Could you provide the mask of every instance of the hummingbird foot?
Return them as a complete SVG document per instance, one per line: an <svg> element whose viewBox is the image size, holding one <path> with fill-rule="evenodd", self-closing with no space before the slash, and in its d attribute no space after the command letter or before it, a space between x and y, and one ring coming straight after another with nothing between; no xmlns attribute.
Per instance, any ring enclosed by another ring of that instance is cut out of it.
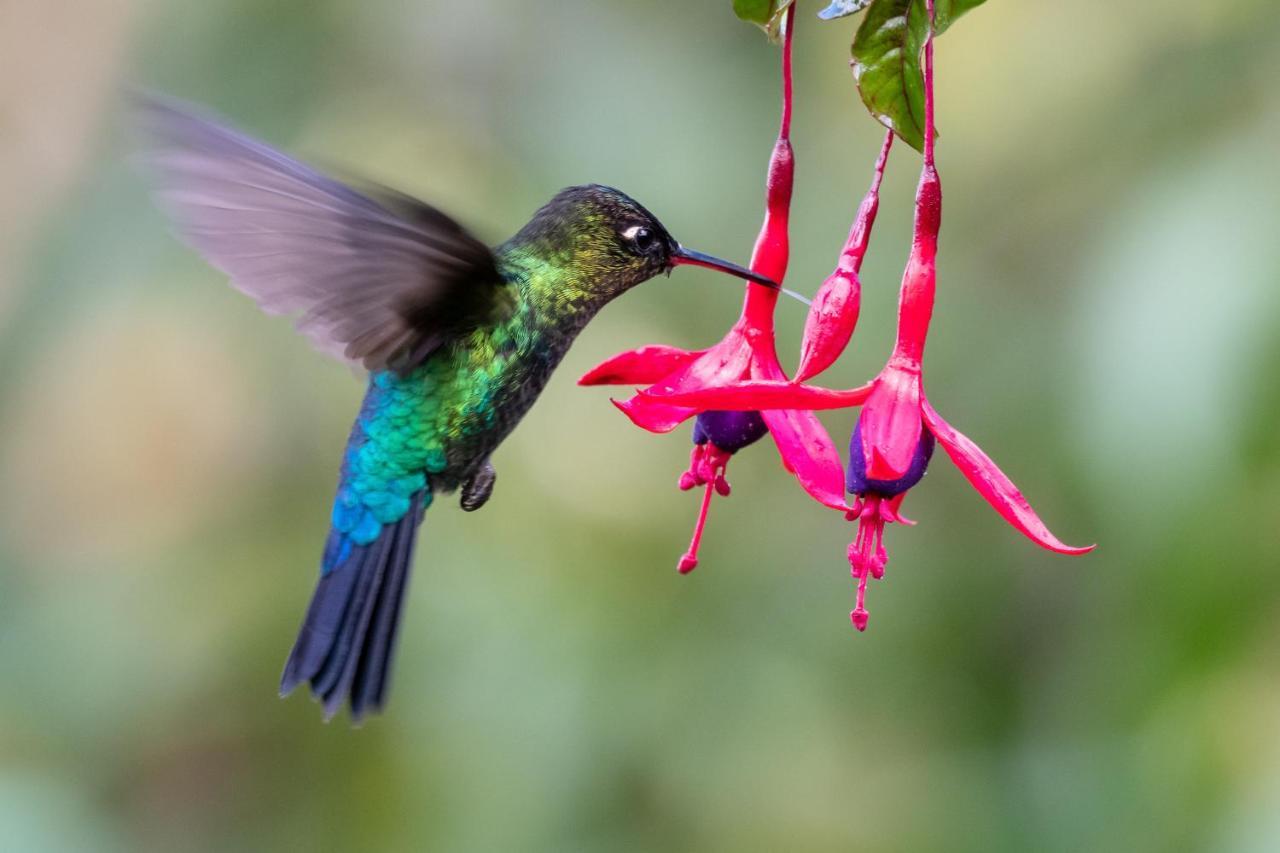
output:
<svg viewBox="0 0 1280 853"><path fill-rule="evenodd" d="M492 493L496 480L496 472L491 462L486 460L478 472L463 483L460 498L460 506L464 511L471 512L480 508L488 501Z"/></svg>

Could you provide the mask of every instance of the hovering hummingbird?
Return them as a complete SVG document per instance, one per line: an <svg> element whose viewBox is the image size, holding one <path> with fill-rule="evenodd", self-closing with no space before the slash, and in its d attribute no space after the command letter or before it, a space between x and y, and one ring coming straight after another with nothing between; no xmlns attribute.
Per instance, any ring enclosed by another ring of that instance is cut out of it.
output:
<svg viewBox="0 0 1280 853"><path fill-rule="evenodd" d="M145 159L158 182L157 201L172 216L180 236L268 313L289 315L316 347L369 370L367 391L346 446L316 588L281 679L282 697L306 680L328 719L347 701L354 720L381 708L387 697L390 667L419 523L435 497L459 490L462 510L475 511L489 499L496 481L491 456L532 405L577 335L605 304L646 280L682 264L708 267L775 289L776 283L743 267L682 247L649 211L621 191L600 185L571 186L555 195L516 235L492 250L446 214L418 200L384 188L353 189L186 106L143 97L139 116L145 132Z"/></svg>

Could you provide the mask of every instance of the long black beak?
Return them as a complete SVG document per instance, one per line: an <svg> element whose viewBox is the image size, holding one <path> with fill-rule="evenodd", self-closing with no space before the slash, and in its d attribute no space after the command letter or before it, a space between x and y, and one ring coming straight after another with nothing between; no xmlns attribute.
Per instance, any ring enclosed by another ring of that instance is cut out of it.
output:
<svg viewBox="0 0 1280 853"><path fill-rule="evenodd" d="M781 289L777 283L770 279L745 268L722 259L677 245L676 250L669 256L673 265L689 265L703 267L719 271L777 290Z"/></svg>

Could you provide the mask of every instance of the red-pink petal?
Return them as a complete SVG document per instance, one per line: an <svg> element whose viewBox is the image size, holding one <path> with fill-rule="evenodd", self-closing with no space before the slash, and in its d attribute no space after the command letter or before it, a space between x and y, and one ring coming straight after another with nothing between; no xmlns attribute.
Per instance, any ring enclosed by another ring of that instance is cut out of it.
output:
<svg viewBox="0 0 1280 853"><path fill-rule="evenodd" d="M860 420L867 478L879 480L895 480L903 476L909 468L919 442L922 426L920 407L921 393L921 379L918 370L899 368L891 362L876 381L874 390L866 401Z"/></svg>
<svg viewBox="0 0 1280 853"><path fill-rule="evenodd" d="M1040 519L1014 484L976 444L943 420L926 399L922 399L922 411L924 422L962 473L990 505L1011 525L1042 547L1062 554L1079 555L1093 550L1096 546L1076 547L1066 545L1054 536Z"/></svg>
<svg viewBox="0 0 1280 853"><path fill-rule="evenodd" d="M611 400L614 406L624 413L634 424L648 431L656 433L668 433L697 413L696 409L679 407L658 402L652 398L639 393L625 401Z"/></svg>
<svg viewBox="0 0 1280 853"><path fill-rule="evenodd" d="M640 393L654 401L692 407L699 410L760 411L791 408L813 410L826 410L853 407L863 404L872 391L873 383L852 389L836 390L779 380L745 380L728 385L702 388L694 391L660 394L651 389Z"/></svg>
<svg viewBox="0 0 1280 853"><path fill-rule="evenodd" d="M777 446L785 467L794 474L801 487L814 499L831 508L843 511L848 509L844 501L844 469L839 454L824 427L812 411L791 409L767 411L761 413Z"/></svg>
<svg viewBox="0 0 1280 853"><path fill-rule="evenodd" d="M613 384L636 385L656 383L666 378L669 374L686 366L707 351L690 351L666 345L647 345L637 349L621 352L602 362L581 377L577 383L584 386Z"/></svg>
<svg viewBox="0 0 1280 853"><path fill-rule="evenodd" d="M860 285L856 271L838 269L829 276L815 295L808 314L802 340L800 361L794 381L801 382L820 373L832 364L844 350L856 328L860 307Z"/></svg>

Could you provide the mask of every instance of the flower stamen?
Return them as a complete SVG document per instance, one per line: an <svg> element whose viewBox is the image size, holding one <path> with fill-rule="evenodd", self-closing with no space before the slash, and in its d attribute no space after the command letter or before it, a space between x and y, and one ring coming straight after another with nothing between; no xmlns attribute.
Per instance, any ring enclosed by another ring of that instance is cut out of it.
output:
<svg viewBox="0 0 1280 853"><path fill-rule="evenodd" d="M851 622L858 631L866 631L869 616L865 603L868 578L879 579L883 577L888 558L883 539L884 525L899 520L892 500L871 492L854 499L846 518L858 521L859 526L854 542L850 544L847 553L851 568L851 575L858 583L855 609L850 614Z"/></svg>
<svg viewBox="0 0 1280 853"><path fill-rule="evenodd" d="M680 490L688 491L697 486L705 486L704 492L689 548L680 558L677 568L681 574L690 573L698 564L697 556L713 495L718 494L726 498L732 490L725 476L728 462L732 455L731 451L724 450L709 441L694 445L691 453L689 469L681 474L678 483Z"/></svg>

